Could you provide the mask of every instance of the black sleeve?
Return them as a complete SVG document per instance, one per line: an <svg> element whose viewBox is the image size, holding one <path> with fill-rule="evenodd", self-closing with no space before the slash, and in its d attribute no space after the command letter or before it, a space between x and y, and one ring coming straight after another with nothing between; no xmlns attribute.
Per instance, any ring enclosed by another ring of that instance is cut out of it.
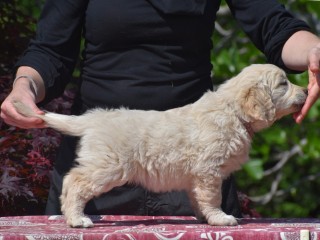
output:
<svg viewBox="0 0 320 240"><path fill-rule="evenodd" d="M46 92L46 100L50 100L63 92L65 86L71 78L75 65L79 55L79 51L83 26L83 19L87 3L87 0L47 0L42 11L37 27L36 35L35 39L31 40L29 46L20 59L16 64L16 68L20 66L29 66L37 70L43 79L45 84Z"/></svg>
<svg viewBox="0 0 320 240"><path fill-rule="evenodd" d="M300 30L305 30L310 31L310 27L303 21L293 17L285 8L284 6L280 4L275 0L226 0L232 13L242 28L257 48L265 54L268 62L276 65L284 69L289 72L295 72L285 67L281 57L282 49L285 43L290 37L291 35Z"/></svg>

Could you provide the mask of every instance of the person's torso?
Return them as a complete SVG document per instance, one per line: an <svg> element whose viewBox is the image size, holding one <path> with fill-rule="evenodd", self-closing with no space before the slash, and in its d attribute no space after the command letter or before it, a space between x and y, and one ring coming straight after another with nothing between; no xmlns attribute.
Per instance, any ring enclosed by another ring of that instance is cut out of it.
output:
<svg viewBox="0 0 320 240"><path fill-rule="evenodd" d="M122 106L133 108L162 110L187 104L196 100L211 86L210 74L211 70L210 51L212 47L211 36L217 11L221 1L200 0L89 0L85 20L85 49L83 53L82 90L82 97L85 104L89 107L95 106L118 107Z"/></svg>

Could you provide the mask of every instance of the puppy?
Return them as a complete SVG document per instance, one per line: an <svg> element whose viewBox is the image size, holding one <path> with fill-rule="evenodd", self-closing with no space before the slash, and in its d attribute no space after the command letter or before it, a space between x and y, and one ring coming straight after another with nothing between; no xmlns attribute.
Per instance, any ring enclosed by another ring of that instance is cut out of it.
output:
<svg viewBox="0 0 320 240"><path fill-rule="evenodd" d="M80 116L69 116L52 113L38 115L19 102L13 102L18 112L26 116L38 117L44 120L48 126L69 135L81 137L77 154L77 164L64 178L61 199L62 211L66 218L67 223L72 227L92 227L93 223L83 212L86 203L91 199L118 186L128 183L141 185L150 191L159 192L178 190L185 190L188 195L198 217L204 217L210 225L236 225L237 221L233 216L225 214L221 209L221 182L248 160L248 154L253 134L273 124L277 119L300 110L307 97L306 90L289 82L284 72L276 66L268 64L248 66L238 75L220 86L216 92L209 91L195 103L183 107L161 112L155 111L128 110L124 108L111 110L99 109L94 109Z"/></svg>

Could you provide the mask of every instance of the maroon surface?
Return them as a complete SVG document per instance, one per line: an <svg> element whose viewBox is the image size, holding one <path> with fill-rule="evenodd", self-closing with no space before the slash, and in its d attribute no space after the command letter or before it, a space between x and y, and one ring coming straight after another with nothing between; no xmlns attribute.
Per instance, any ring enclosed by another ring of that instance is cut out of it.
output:
<svg viewBox="0 0 320 240"><path fill-rule="evenodd" d="M111 239L120 239L125 240L144 239L148 240L157 239L185 239L189 240L196 239L221 240L251 239L258 240L272 239L287 240L317 240L320 235L320 219L241 219L238 226L226 227L218 227L200 223L192 217L163 217L141 216L91 216L96 227L87 229L79 228L71 228L66 225L63 216L24 216L20 217L0 217L0 240L25 239L31 240L46 239L59 239L70 240L74 239L93 240L102 239L106 240ZM304 238L302 232L307 236Z"/></svg>

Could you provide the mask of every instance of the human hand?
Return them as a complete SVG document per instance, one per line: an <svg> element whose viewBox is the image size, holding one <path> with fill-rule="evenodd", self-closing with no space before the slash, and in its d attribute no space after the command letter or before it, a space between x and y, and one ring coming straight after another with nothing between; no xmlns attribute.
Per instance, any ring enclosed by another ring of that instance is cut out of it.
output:
<svg viewBox="0 0 320 240"><path fill-rule="evenodd" d="M40 114L45 114L36 106L34 93L31 91L29 83L26 81L18 81L14 86L13 90L11 92L3 102L1 106L1 113L0 115L4 122L10 125L15 126L26 129L33 128L45 128L44 121L38 118L34 118L26 117L18 113L15 109L12 103L14 101L20 101L31 108L34 112Z"/></svg>
<svg viewBox="0 0 320 240"><path fill-rule="evenodd" d="M308 68L309 83L308 86L308 96L304 105L300 111L293 116L296 122L300 124L303 120L312 106L320 96L320 43L318 46L311 49L308 56L309 65Z"/></svg>

